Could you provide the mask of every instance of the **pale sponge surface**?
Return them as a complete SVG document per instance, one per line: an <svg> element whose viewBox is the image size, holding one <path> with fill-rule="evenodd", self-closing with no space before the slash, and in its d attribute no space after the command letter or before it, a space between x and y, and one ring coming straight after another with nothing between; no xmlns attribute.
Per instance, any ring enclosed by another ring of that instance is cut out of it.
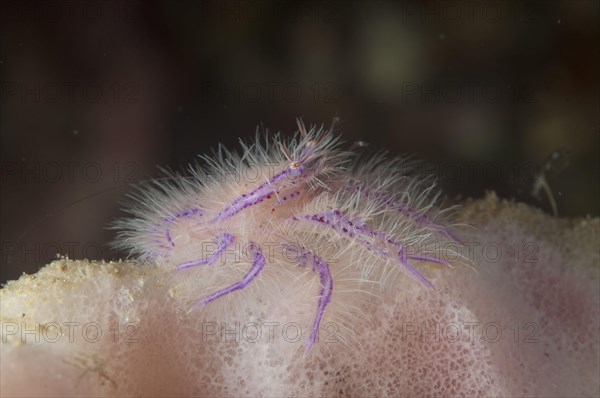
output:
<svg viewBox="0 0 600 398"><path fill-rule="evenodd" d="M599 396L599 323L600 219L567 220L552 218L523 205L500 201L492 194L484 200L467 203L459 214L461 221L476 227L466 241L474 267L424 267L424 272L436 288L430 290L399 274L389 275L382 295L364 293L374 289L355 286L361 275L343 275L344 256L355 255L350 248L330 267L338 284L323 321L319 342L306 354L303 345L311 324L318 291L318 280L308 271L289 270L286 266L265 268L260 282L202 308L190 308L190 302L210 289L210 278L198 279L195 269L185 273L134 263L94 263L64 259L53 262L34 275L25 275L1 289L2 354L1 371L1 396L175 396L558 396Z"/></svg>

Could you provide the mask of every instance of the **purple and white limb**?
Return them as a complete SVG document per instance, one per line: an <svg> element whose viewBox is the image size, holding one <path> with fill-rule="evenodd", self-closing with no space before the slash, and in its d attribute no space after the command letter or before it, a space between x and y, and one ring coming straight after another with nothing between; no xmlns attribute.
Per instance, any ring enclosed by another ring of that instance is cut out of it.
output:
<svg viewBox="0 0 600 398"><path fill-rule="evenodd" d="M223 233L218 235L215 240L218 245L211 255L205 258L191 261L183 263L177 266L178 269L183 269L195 266L204 265L209 265L215 262L220 255L231 245L235 242L235 237L232 235L227 233Z"/></svg>
<svg viewBox="0 0 600 398"><path fill-rule="evenodd" d="M281 147L287 160L291 163L287 167L266 181L250 192L241 195L212 218L209 222L214 223L226 220L247 208L260 203L266 199L270 199L273 195L277 195L281 189L289 187L297 187L300 182L307 179L312 172L311 167L307 167L307 162L312 161L318 147L318 143L322 138L318 136L313 140L307 141L301 151L297 159L293 159L292 156L285 146ZM306 138L307 134L304 126L299 120L299 129L302 137ZM292 196L296 196L300 194L296 191ZM283 203L278 199L278 203Z"/></svg>
<svg viewBox="0 0 600 398"><path fill-rule="evenodd" d="M288 179L292 178L296 178L302 175L303 171L303 166L297 163L293 163L289 167L277 174L267 181L263 183L249 193L244 193L221 211L210 220L210 223L224 221L245 209L260 203L266 199L269 199L278 192L278 187Z"/></svg>
<svg viewBox="0 0 600 398"><path fill-rule="evenodd" d="M412 276L428 287L432 287L431 283L410 264L409 259L448 265L448 263L443 260L424 255L407 255L403 246L399 241L387 236L384 232L371 229L365 223L360 220L352 219L338 210L333 210L314 214L293 216L292 219L296 221L304 221L313 222L325 225L339 232L340 234L352 239L366 247L366 249L382 257L389 258L399 261ZM397 252L391 254L389 249L385 249L375 245L378 243L390 244Z"/></svg>
<svg viewBox="0 0 600 398"><path fill-rule="evenodd" d="M153 242L160 248L166 251L170 251L176 246L175 241L172 237L170 229L171 224L172 224L179 219L191 218L197 216L202 217L203 214L201 213L199 208L192 208L179 212L174 215L163 218L166 225L158 224L154 225L150 230L150 235L154 236ZM159 237L163 232L158 232L160 228L164 227L164 233L164 237L168 244L165 244L163 239ZM153 255L158 255L161 253L158 251L153 251Z"/></svg>
<svg viewBox="0 0 600 398"><path fill-rule="evenodd" d="M294 250L297 254L297 258L299 261L299 266L306 267L308 261L312 263L312 272L318 272L320 280L320 284L319 299L316 314L310 336L306 342L305 347L307 351L311 349L314 344L317 340L320 324L326 307L331 300L333 289L333 279L328 264L319 257L315 255L310 251L303 248L299 248L291 245L285 244L284 247L288 250Z"/></svg>
<svg viewBox="0 0 600 398"><path fill-rule="evenodd" d="M384 192L371 190L354 185L349 188L354 191L359 191L365 196L374 198L381 201L383 205L388 205L393 209L413 220L418 224L430 227L440 234L457 243L461 243L461 241L449 230L440 224L435 222L427 215L414 209L399 201L393 200L392 196Z"/></svg>
<svg viewBox="0 0 600 398"><path fill-rule="evenodd" d="M167 240L172 247L175 247L175 242L171 235L170 230L170 225L179 219L185 218L189 218L197 216L197 215L202 216L202 213L200 213L200 209L196 208L192 208L181 212L175 214L175 215L167 217L164 219L166 223L165 232L165 236Z"/></svg>
<svg viewBox="0 0 600 398"><path fill-rule="evenodd" d="M252 253L252 259L253 257L251 268L241 281L227 287L209 295L209 296L197 301L197 304L204 306L219 298L235 291L243 289L248 286L249 283L253 281L262 270L266 262L266 260L261 249L257 244L250 242L250 249Z"/></svg>

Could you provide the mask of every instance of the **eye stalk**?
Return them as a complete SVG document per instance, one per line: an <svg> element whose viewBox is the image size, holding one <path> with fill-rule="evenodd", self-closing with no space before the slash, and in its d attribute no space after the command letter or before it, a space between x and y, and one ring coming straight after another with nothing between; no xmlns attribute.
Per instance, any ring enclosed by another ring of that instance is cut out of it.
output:
<svg viewBox="0 0 600 398"><path fill-rule="evenodd" d="M327 136L327 131L322 128L317 131L316 126L313 127L308 131L301 119L297 119L298 129L300 136L298 141L294 141L291 150L285 144L280 143L280 149L288 162L288 166L283 173L288 177L293 178L308 177L318 174L324 160L325 148L332 143L332 138ZM337 119L335 117L329 132L333 131Z"/></svg>
<svg viewBox="0 0 600 398"><path fill-rule="evenodd" d="M297 161L295 162L290 163L288 170L288 175L291 177L298 177L302 175L304 170L304 165L300 162Z"/></svg>

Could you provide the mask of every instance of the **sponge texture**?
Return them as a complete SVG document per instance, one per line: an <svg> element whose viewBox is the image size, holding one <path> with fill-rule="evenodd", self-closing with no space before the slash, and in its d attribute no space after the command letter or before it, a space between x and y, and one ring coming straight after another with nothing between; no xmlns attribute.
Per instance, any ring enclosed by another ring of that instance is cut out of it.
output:
<svg viewBox="0 0 600 398"><path fill-rule="evenodd" d="M308 354L303 343L311 325L319 284L310 270L289 271L290 267L268 267L263 283L277 286L262 289L260 283L241 292L236 300L225 298L201 309L189 306L198 289L208 289L210 279L197 279L202 270L191 269L186 273L166 271L164 267L132 263L94 263L64 259L53 262L34 275L25 275L1 289L2 331L2 395L119 396L497 396L599 396L599 260L598 245L600 223L598 219L560 220L519 204L504 202L491 195L484 200L467 203L459 214L461 221L475 226L478 233L464 240L475 269L465 267L424 269L436 289L426 289L397 273L384 278L396 287L373 294L357 285L362 275L341 280L323 321L319 340ZM344 265L344 256L356 255L349 248L331 268L333 274Z"/></svg>

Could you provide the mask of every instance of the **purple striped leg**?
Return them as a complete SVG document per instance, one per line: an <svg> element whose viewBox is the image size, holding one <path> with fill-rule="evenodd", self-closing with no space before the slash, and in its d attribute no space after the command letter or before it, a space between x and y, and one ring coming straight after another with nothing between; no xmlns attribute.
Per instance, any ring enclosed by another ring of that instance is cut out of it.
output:
<svg viewBox="0 0 600 398"><path fill-rule="evenodd" d="M372 197L382 202L382 204L387 205L393 209L413 220L418 224L428 226L435 230L436 233L456 242L461 243L458 237L445 227L434 221L427 215L416 210L410 207L406 204L392 199L392 196L384 192L371 190L364 188L359 188L359 186L352 186L348 188L354 192L359 191L364 195L368 197Z"/></svg>
<svg viewBox="0 0 600 398"><path fill-rule="evenodd" d="M167 224L165 228L165 236L167 240L172 247L175 247L175 242L171 235L170 229L170 225L179 219L182 219L194 217L198 215L202 217L202 214L198 208L193 208L177 213L173 216L165 217L165 221Z"/></svg>
<svg viewBox="0 0 600 398"><path fill-rule="evenodd" d="M286 244L284 246L286 250L295 251L299 262L299 266L306 267L308 262L312 263L312 272L318 272L320 279L320 285L319 298L316 315L314 320L312 329L309 337L305 344L306 351L309 351L317 340L320 324L326 307L331 300L333 288L333 279L328 264L308 250L290 245Z"/></svg>
<svg viewBox="0 0 600 398"><path fill-rule="evenodd" d="M209 265L215 262L220 255L224 251L231 245L234 243L235 239L233 235L226 233L218 235L215 239L218 245L211 255L203 259L194 260L189 262L183 263L177 266L178 269L183 269L195 266L204 265Z"/></svg>
<svg viewBox="0 0 600 398"><path fill-rule="evenodd" d="M388 236L383 232L369 228L362 220L352 219L338 210L333 210L314 214L293 216L292 219L296 221L305 221L322 224L335 230L342 235L352 239L366 247L366 249L382 257L394 259L400 262L409 274L428 287L432 287L431 283L416 270L407 260L410 259L448 265L450 265L443 260L424 255L406 255L402 244L396 240ZM398 251L395 255L391 255L389 245Z"/></svg>
<svg viewBox="0 0 600 398"><path fill-rule="evenodd" d="M204 306L221 297L238 290L244 289L249 283L253 281L263 268L266 262L266 260L261 249L257 244L250 242L250 249L252 253L253 260L252 265L248 273L243 278L241 281L220 290L204 298L197 301L200 306Z"/></svg>

